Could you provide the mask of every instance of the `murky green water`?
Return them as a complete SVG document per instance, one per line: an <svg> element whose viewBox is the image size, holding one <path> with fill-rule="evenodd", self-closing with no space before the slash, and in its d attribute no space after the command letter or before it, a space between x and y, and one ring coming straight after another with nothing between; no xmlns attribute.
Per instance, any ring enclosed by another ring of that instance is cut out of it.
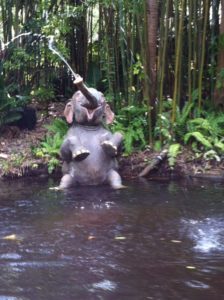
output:
<svg viewBox="0 0 224 300"><path fill-rule="evenodd" d="M37 300L110 299L182 299L223 299L224 292L224 184L203 182L195 183L191 181L182 183L168 182L127 182L128 189L114 191L107 186L97 187L82 187L64 192L49 191L49 186L53 186L57 183L42 181L38 181L34 178L29 180L22 180L0 183L0 300Z"/></svg>

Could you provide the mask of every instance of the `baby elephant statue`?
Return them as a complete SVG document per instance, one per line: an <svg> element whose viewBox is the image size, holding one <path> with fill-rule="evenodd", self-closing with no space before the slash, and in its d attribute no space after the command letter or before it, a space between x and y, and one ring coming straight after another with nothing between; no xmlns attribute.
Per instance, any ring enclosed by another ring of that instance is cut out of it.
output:
<svg viewBox="0 0 224 300"><path fill-rule="evenodd" d="M102 93L92 88L87 88L83 82L83 78L79 77L74 82L78 89L66 106L64 112L67 122L72 125L68 132L62 145L60 151L61 156L64 162L62 170L63 174L60 184L59 189L64 189L78 184L85 185L97 185L107 183L113 188L118 189L123 187L121 178L117 171L117 165L116 156L119 154L123 137L119 132L113 134L103 127L104 122L108 124L112 123L114 116Z"/></svg>

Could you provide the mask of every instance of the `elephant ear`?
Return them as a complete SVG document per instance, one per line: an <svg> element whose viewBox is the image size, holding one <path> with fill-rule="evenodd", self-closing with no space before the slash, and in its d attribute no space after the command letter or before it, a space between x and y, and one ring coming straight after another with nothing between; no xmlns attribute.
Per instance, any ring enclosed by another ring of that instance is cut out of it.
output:
<svg viewBox="0 0 224 300"><path fill-rule="evenodd" d="M111 124L113 122L114 118L114 116L115 116L110 107L107 103L105 106L104 113L105 111L105 116L106 124Z"/></svg>
<svg viewBox="0 0 224 300"><path fill-rule="evenodd" d="M73 121L73 106L71 101L69 101L66 105L64 111L64 115L66 119L66 120L70 125Z"/></svg>

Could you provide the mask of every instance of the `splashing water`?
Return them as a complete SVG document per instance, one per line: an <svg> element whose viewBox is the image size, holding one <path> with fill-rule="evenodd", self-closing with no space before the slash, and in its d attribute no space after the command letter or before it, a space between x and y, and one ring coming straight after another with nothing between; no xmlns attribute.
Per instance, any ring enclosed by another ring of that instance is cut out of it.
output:
<svg viewBox="0 0 224 300"><path fill-rule="evenodd" d="M48 39L48 46L51 51L60 57L60 58L66 65L72 74L72 75L74 78L75 80L78 76L79 78L79 75L75 73L64 57L59 53L53 45L54 41L54 37L52 36L51 35Z"/></svg>
<svg viewBox="0 0 224 300"><path fill-rule="evenodd" d="M117 285L116 283L109 280L104 279L103 281L99 282L93 284L92 287L95 289L101 289L107 291L114 291L112 290L116 289Z"/></svg>
<svg viewBox="0 0 224 300"><path fill-rule="evenodd" d="M194 249L201 252L207 253L211 251L223 251L224 247L223 246L223 241L224 235L223 231L224 221L219 219L211 218L207 218L203 220L183 220L183 222L187 227L188 234L191 239L193 239L193 240L195 244Z"/></svg>
<svg viewBox="0 0 224 300"><path fill-rule="evenodd" d="M23 36L27 36L32 34L32 32L24 32L26 33L22 33L16 36L6 43L4 44L2 41L2 50L3 50L7 47L8 47L9 44L13 42L17 39Z"/></svg>

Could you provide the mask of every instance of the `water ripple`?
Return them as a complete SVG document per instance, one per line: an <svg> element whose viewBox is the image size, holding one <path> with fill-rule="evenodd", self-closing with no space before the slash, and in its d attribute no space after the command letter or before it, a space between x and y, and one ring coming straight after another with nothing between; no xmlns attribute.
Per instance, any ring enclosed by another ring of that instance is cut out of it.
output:
<svg viewBox="0 0 224 300"><path fill-rule="evenodd" d="M17 260L21 259L21 255L20 255L16 253L3 253L5 254L1 254L0 257L1 260ZM0 299L1 300L1 297Z"/></svg>
<svg viewBox="0 0 224 300"><path fill-rule="evenodd" d="M188 281L184 283L188 286L188 287L202 289L209 289L210 287L210 286L202 282L195 280L191 280L193 281Z"/></svg>

